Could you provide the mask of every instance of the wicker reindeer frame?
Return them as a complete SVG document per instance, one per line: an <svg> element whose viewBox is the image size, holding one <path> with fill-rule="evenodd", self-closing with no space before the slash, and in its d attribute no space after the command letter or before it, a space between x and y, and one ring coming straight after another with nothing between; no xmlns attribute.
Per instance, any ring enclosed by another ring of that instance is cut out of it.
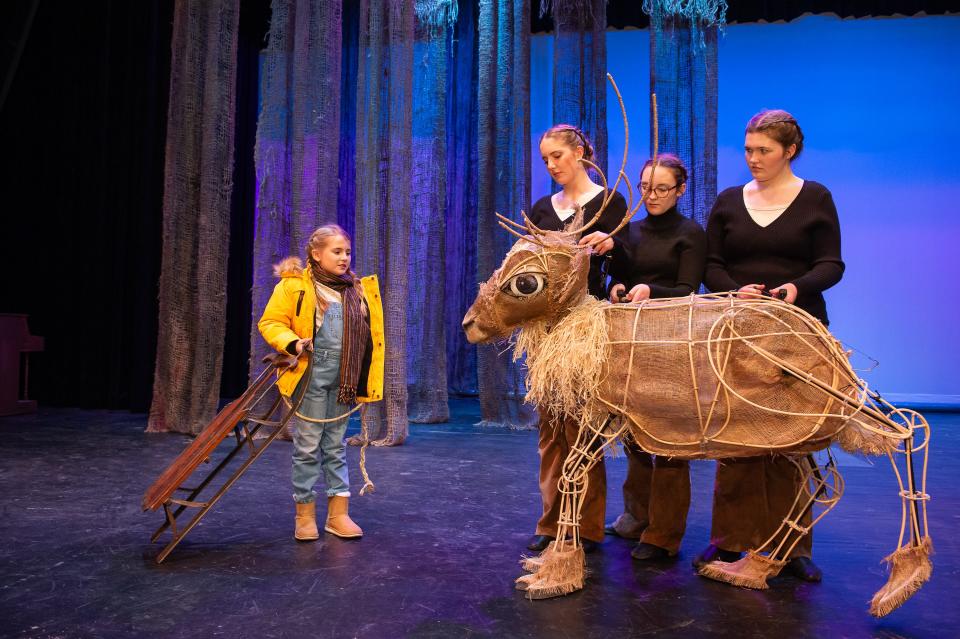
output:
<svg viewBox="0 0 960 639"><path fill-rule="evenodd" d="M561 508L557 539L542 554L521 561L527 573L517 579L517 587L534 599L558 596L584 587L585 561L579 537L579 518L589 470L614 443L629 437L649 453L683 459L716 459L782 454L794 461L804 480L791 510L771 538L735 563L712 562L699 570L703 576L745 587L766 589L768 578L779 573L792 549L841 498L844 483L831 456L822 466L809 453L837 444L847 450L889 457L901 487L902 523L897 548L887 559L891 566L889 580L871 601L870 613L882 617L901 605L930 578L932 548L927 528L925 484L930 430L925 418L913 411L894 407L872 392L852 368L845 350L820 321L795 306L771 298L713 294L621 304L596 301L585 292L591 247L578 246L575 240L600 217L599 211L586 226L578 213L571 228L561 232L542 231L524 215L522 225L498 214L499 224L520 238L487 282L462 322L469 341L476 343L514 338L516 357L526 355L528 400L542 409L577 420L581 429L560 478ZM645 201L633 206L632 197L626 214L614 233L622 229ZM800 522L819 503L819 512L806 527ZM617 179L626 182L626 149ZM625 131L629 131L621 97ZM608 189L604 207L614 192Z"/></svg>

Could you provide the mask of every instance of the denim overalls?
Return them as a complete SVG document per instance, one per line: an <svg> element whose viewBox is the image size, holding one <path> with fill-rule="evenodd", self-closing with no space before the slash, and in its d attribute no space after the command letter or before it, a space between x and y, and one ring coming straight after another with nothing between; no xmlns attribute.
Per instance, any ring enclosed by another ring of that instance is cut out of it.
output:
<svg viewBox="0 0 960 639"><path fill-rule="evenodd" d="M328 497L343 494L349 495L349 481L344 440L349 418L345 417L335 422L314 423L297 417L293 440L294 445L292 478L295 500L299 503L308 503L315 499L313 488L319 476L319 466L323 471ZM340 303L328 302L328 308L323 314L323 320L314 337L311 375L302 377L297 393L305 383L308 387L299 410L300 414L313 419L328 419L347 413L351 407L337 402L343 329L343 307Z"/></svg>

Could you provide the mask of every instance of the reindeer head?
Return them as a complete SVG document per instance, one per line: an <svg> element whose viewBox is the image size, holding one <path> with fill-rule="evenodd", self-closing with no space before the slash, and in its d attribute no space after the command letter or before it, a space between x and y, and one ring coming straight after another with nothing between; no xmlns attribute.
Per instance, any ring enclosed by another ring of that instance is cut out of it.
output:
<svg viewBox="0 0 960 639"><path fill-rule="evenodd" d="M508 337L514 330L529 322L544 320L553 323L582 301L585 295L590 252L589 248L577 246L573 240L559 232L545 232L535 239L531 237L518 240L507 254L502 264L480 288L477 298L466 314L462 324L469 343L482 343Z"/></svg>

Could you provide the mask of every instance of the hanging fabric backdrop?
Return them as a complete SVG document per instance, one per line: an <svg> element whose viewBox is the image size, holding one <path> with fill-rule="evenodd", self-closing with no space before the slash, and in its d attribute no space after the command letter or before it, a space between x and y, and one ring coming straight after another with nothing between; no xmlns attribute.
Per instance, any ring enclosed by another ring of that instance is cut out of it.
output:
<svg viewBox="0 0 960 639"><path fill-rule="evenodd" d="M501 263L512 242L512 236L498 226L493 215L494 211L515 217L530 203L530 113L529 90L530 46L529 28L530 10L529 0L481 0L479 18L478 137L478 190L477 253L478 279L485 281ZM495 344L478 346L477 374L483 424L506 425L514 427L530 426L536 417L525 402L524 372L521 365L512 361L512 350L502 345Z"/></svg>
<svg viewBox="0 0 960 639"><path fill-rule="evenodd" d="M285 257L295 255L305 261L305 246L311 232L319 225L336 221L340 105L341 17L340 4L311 0L273 0L268 46L264 53L261 74L261 109L258 123L255 156L257 179L257 196L252 283L251 353L249 373L252 380L263 368L262 358L270 352L257 327L257 322L277 282L271 267Z"/></svg>
<svg viewBox="0 0 960 639"><path fill-rule="evenodd" d="M476 366L476 348L467 343L461 327L462 318L476 295L478 278L476 251L478 209L477 204L477 130L478 105L476 88L478 81L477 6L472 0L463 0L460 4L458 20L450 33L446 110L446 160L447 190L445 206L445 249L442 267L445 274L444 293L445 334L447 346L447 385L452 393L477 394Z"/></svg>
<svg viewBox="0 0 960 639"><path fill-rule="evenodd" d="M448 391L480 394L482 423L518 427L533 425L536 415L524 402L524 372L504 344L475 348L467 344L459 324L481 282L498 267L513 240L495 222L494 211L515 216L530 205L530 0L364 0L358 3L315 0L273 0L268 45L262 56L260 109L255 155L257 185L251 294L250 375L258 373L267 349L255 325L276 283L271 266L290 254L303 258L308 235L320 224L337 221L354 236L355 272L380 275L386 322L385 400L364 412L371 439L378 445L398 445L407 437L408 421L431 422L448 420ZM222 350L223 283L228 222L233 93L237 6L223 1L217 4L179 3L174 58L188 80L180 91L176 72L171 87L170 143L179 151L168 154L169 224L188 229L194 224L205 253L197 257L187 236L165 236L165 274L161 317L179 319L195 333L174 333L174 321L163 337L151 425L166 427L173 406L187 407L172 420L199 430L215 409ZM557 4L559 50L555 108L558 119L578 124L593 138L601 163L605 155L605 62L603 0ZM187 282L188 298L168 307L187 264L196 270L197 283ZM181 219L176 211L203 212L200 220ZM200 35L183 35L188 26L211 42L198 45ZM187 71L206 68L218 73L190 75ZM193 184L199 194L176 195ZM204 163L192 151L203 145ZM216 105L200 101L216 95ZM168 258L180 266L167 269Z"/></svg>
<svg viewBox="0 0 960 639"><path fill-rule="evenodd" d="M706 227L706 218L716 196L717 126L717 32L724 23L727 6L725 0L713 0L707 3L679 3L669 0L647 0L643 6L651 17L650 56L650 88L658 98L659 151L675 153L690 170L687 192L678 202L679 211Z"/></svg>
<svg viewBox="0 0 960 639"><path fill-rule="evenodd" d="M407 437L407 307L410 284L408 278L411 211L412 75L415 16L413 0L382 2L378 0L362 0L360 4L356 141L356 226L354 244L357 257L356 270L364 274L378 274L381 280L385 327L386 352L384 401L372 405L363 415L376 445L396 445Z"/></svg>
<svg viewBox="0 0 960 639"><path fill-rule="evenodd" d="M409 261L408 281L414 284L409 288L407 321L408 411L410 421L424 423L445 422L449 417L447 386L447 358L445 332L445 209L447 197L446 161L447 147L446 124L447 67L450 45L446 34L457 17L457 0L416 0L417 25L414 49L411 193L411 232L409 240Z"/></svg>
<svg viewBox="0 0 960 639"><path fill-rule="evenodd" d="M594 162L607 174L606 75L606 0L552 0L552 7L554 20L553 111L554 124L564 123L578 126L590 138L595 150Z"/></svg>
<svg viewBox="0 0 960 639"><path fill-rule="evenodd" d="M147 430L153 432L174 431L197 434L215 414L218 404L223 355L234 138L234 117L239 0L178 0L175 10L172 51L163 206L163 247L159 294L159 325L153 394Z"/></svg>

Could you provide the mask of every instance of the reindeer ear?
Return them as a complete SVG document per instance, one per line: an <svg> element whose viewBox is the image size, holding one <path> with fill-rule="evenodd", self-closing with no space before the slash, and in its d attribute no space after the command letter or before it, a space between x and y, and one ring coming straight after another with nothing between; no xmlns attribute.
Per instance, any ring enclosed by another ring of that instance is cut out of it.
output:
<svg viewBox="0 0 960 639"><path fill-rule="evenodd" d="M574 207L575 213L573 217L569 222L565 224L563 230L566 232L570 230L579 228L583 226L584 212L583 208L578 203L574 203Z"/></svg>
<svg viewBox="0 0 960 639"><path fill-rule="evenodd" d="M586 294L587 279L590 263L590 250L574 250L571 256L569 268L563 271L557 271L563 273L561 281L557 282L558 293L556 298L557 302L557 313L562 311L580 302L582 297Z"/></svg>

